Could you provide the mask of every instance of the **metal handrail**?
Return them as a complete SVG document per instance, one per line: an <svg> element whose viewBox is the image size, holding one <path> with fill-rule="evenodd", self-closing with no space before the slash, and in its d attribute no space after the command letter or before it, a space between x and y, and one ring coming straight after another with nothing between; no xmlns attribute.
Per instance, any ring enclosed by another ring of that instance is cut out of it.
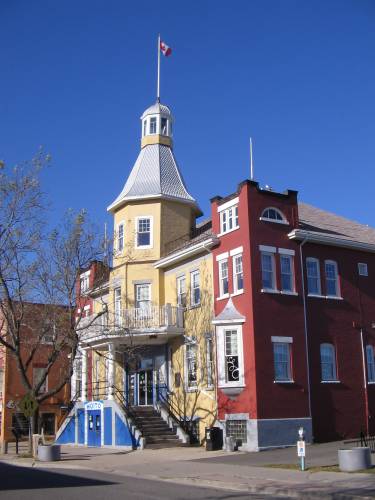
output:
<svg viewBox="0 0 375 500"><path fill-rule="evenodd" d="M118 398L120 405L126 416L126 417L131 419L135 424L142 437L143 435L143 430L139 424L139 419L138 419L136 414L129 403L126 399L123 393L118 387L114 386L111 387L114 389L114 395Z"/></svg>
<svg viewBox="0 0 375 500"><path fill-rule="evenodd" d="M166 408L168 412L168 414L176 423L178 425L191 437L191 433L186 419L181 413L179 409L173 402L171 397L172 395L170 391L165 387L167 394L167 399L158 389L158 397Z"/></svg>

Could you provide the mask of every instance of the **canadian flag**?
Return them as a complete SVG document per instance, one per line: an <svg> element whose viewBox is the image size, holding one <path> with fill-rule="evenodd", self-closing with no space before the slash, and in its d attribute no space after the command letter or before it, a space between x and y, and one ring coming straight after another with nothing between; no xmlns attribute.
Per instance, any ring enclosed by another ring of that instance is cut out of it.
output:
<svg viewBox="0 0 375 500"><path fill-rule="evenodd" d="M162 41L160 41L160 49L163 54L163 55L167 57L171 55L172 51L172 49Z"/></svg>

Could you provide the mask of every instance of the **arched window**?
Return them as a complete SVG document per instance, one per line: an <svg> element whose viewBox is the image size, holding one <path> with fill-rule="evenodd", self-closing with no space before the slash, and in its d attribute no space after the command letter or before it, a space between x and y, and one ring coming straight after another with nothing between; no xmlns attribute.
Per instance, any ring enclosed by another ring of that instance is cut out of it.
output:
<svg viewBox="0 0 375 500"><path fill-rule="evenodd" d="M284 216L281 211L276 208L272 207L269 207L264 210L263 211L260 220L262 220L274 222L287 224L287 222Z"/></svg>
<svg viewBox="0 0 375 500"><path fill-rule="evenodd" d="M326 260L325 263L325 268L326 290L326 295L329 297L339 297L340 295L339 283L338 272L338 267L336 261Z"/></svg>
<svg viewBox="0 0 375 500"><path fill-rule="evenodd" d="M336 358L335 348L332 344L324 343L320 345L321 369L321 377L322 381L337 381Z"/></svg>

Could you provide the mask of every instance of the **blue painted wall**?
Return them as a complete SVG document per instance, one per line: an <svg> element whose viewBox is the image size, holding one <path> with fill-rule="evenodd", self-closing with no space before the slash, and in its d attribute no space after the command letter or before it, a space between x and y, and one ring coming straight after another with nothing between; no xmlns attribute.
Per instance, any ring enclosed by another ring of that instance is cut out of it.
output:
<svg viewBox="0 0 375 500"><path fill-rule="evenodd" d="M115 417L115 445L122 446L135 446L135 440L133 436L132 436L128 427L122 420L116 412Z"/></svg>
<svg viewBox="0 0 375 500"><path fill-rule="evenodd" d="M78 409L77 411L78 425L78 444L85 444L85 414L84 409Z"/></svg>
<svg viewBox="0 0 375 500"><path fill-rule="evenodd" d="M104 445L112 445L112 408L108 407L104 407Z"/></svg>
<svg viewBox="0 0 375 500"><path fill-rule="evenodd" d="M56 443L61 444L75 443L75 424L76 420L74 416L68 416L67 419L70 419L69 420L64 430L57 440Z"/></svg>

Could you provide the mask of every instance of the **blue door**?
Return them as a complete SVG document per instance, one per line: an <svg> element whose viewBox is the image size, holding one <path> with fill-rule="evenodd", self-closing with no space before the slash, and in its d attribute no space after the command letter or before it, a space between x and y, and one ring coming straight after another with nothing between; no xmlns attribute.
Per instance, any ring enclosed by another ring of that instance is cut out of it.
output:
<svg viewBox="0 0 375 500"><path fill-rule="evenodd" d="M88 446L96 447L100 447L102 443L101 442L101 424L102 426L101 417L101 410L87 410L88 416Z"/></svg>

